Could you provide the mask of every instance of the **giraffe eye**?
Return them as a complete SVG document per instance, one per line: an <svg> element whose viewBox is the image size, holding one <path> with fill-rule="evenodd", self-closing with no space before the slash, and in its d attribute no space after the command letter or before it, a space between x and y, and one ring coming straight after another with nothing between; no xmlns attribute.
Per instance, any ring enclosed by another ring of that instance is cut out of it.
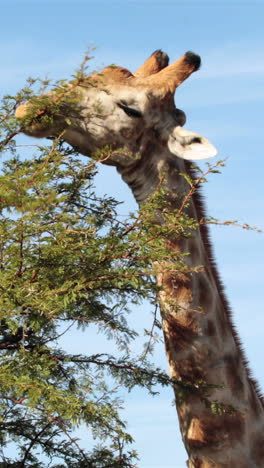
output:
<svg viewBox="0 0 264 468"><path fill-rule="evenodd" d="M122 103L117 103L118 107L120 107L129 117L136 118L140 118L142 117L142 113L136 109L133 108L126 105Z"/></svg>

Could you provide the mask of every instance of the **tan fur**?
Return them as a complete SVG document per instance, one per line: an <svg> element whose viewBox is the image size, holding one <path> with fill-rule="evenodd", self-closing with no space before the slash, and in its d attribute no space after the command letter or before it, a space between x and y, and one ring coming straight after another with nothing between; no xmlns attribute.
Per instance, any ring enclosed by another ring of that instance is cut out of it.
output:
<svg viewBox="0 0 264 468"><path fill-rule="evenodd" d="M16 118L20 119L21 118L25 117L27 113L27 109L28 105L27 104L23 104L19 106L16 110Z"/></svg>
<svg viewBox="0 0 264 468"><path fill-rule="evenodd" d="M169 93L174 93L177 87L178 87L195 71L195 67L186 62L185 55L178 60L172 64L168 66L157 74L149 77L146 80L147 85L161 90L161 92L165 95Z"/></svg>
<svg viewBox="0 0 264 468"><path fill-rule="evenodd" d="M144 63L134 74L135 76L143 78L157 73L167 66L167 55L160 51L155 51Z"/></svg>

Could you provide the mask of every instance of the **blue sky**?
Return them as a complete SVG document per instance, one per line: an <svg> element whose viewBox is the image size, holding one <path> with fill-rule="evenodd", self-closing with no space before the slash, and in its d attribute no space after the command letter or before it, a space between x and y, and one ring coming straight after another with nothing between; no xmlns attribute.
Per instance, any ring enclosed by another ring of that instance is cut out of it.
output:
<svg viewBox="0 0 264 468"><path fill-rule="evenodd" d="M89 45L97 46L93 68L113 63L135 70L154 50L161 48L168 53L173 62L187 50L193 50L202 56L203 68L186 81L176 93L176 104L187 113L186 128L201 133L213 142L219 151L219 158L228 158L227 165L222 174L211 177L204 190L209 214L224 220L236 219L264 229L263 209L264 189L263 181L264 165L263 143L264 69L264 37L263 28L264 4L262 0L199 1L155 0L127 1L79 0L47 0L27 1L1 0L0 53L1 57L0 94L13 93L23 85L27 77L67 78L79 65ZM234 228L212 228L212 238L219 267L234 313L234 318L254 374L264 390L263 347L263 332L264 324L262 295L263 285L263 235ZM140 468L184 468L186 458L179 436L175 411L171 404L173 395L167 391L154 399L139 391L127 399L126 416L141 457ZM124 201L124 213L136 208L131 195L112 168L103 168L98 177L98 190ZM143 307L134 313L138 328L147 322ZM157 362L166 365L161 346L157 353ZM77 350L76 337L73 333L70 346Z"/></svg>

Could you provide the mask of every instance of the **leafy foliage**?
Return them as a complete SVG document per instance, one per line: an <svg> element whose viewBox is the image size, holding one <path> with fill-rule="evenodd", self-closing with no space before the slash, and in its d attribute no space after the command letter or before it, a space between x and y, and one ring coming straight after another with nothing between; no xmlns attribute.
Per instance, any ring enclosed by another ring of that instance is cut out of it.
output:
<svg viewBox="0 0 264 468"><path fill-rule="evenodd" d="M0 312L1 350L0 395L1 414L0 427L1 467L85 467L98 468L135 466L136 452L126 448L132 441L119 414L121 403L116 392L121 385L130 391L136 386L146 387L152 394L156 384L169 385L171 381L164 372L153 367L147 360L154 334L150 333L149 341L144 350L134 357L129 352L129 343L138 335L127 323L128 302L137 303L146 298L156 303L156 289L150 265L155 256L165 254L159 249L153 252L151 239L139 216L121 222L116 214L117 203L113 198L99 198L94 190L95 163L81 159L77 153L60 140L53 139L50 145L36 147L35 154L20 157L14 139L20 130L13 115L16 105L34 94L28 87L17 95L4 98L1 113L1 148L4 161L0 178L0 259L1 279ZM75 323L87 334L90 325L95 326L116 344L116 354L78 355L71 354L60 346L60 335L66 331L71 339L70 328ZM86 428L92 450L82 450L73 430L81 426ZM92 437L98 441L93 448Z"/></svg>

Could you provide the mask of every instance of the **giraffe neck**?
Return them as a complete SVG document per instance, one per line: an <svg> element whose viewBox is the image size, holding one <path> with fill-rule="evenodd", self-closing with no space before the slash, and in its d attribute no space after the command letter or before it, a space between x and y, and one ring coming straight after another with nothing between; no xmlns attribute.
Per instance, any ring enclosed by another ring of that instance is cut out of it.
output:
<svg viewBox="0 0 264 468"><path fill-rule="evenodd" d="M161 263L157 277L157 283L163 287L160 295L161 315L170 375L184 386L175 384L175 391L177 408L183 440L189 456L188 468L203 468L216 467L235 468L264 467L264 415L263 404L254 383L250 377L243 354L230 319L230 313L213 260L211 248L206 227L200 226L191 238L185 239L171 238L170 248L176 252L190 253L187 261L189 269L202 265L203 269L197 273L179 273L175 260L175 270L166 268L166 263ZM134 171L123 174L123 178L130 186L138 202L142 202L158 186L160 171L165 169L160 158L158 164L146 161ZM165 188L171 208L179 208L178 192L183 193L189 190L184 178L179 173L189 171L183 161L177 162L171 161L167 170ZM198 221L202 216L203 206L198 194L192 197L189 214Z"/></svg>

